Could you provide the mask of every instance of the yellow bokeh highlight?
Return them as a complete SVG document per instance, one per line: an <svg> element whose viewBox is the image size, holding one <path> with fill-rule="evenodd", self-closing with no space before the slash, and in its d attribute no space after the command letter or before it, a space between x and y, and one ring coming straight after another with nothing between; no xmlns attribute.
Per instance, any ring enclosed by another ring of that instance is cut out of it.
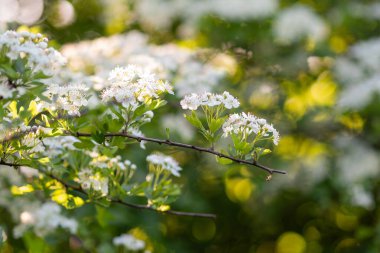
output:
<svg viewBox="0 0 380 253"><path fill-rule="evenodd" d="M343 213L343 212L338 211L335 216L336 225L341 229L345 231L351 231L355 229L358 225L358 217L353 215Z"/></svg>
<svg viewBox="0 0 380 253"><path fill-rule="evenodd" d="M226 193L229 199L234 202L244 202L248 200L256 186L248 179L246 178L233 178L231 179L227 179L226 182Z"/></svg>
<svg viewBox="0 0 380 253"><path fill-rule="evenodd" d="M332 36L329 42L330 49L336 53L341 54L339 53L343 53L347 51L348 46L346 42L342 37L336 36Z"/></svg>
<svg viewBox="0 0 380 253"><path fill-rule="evenodd" d="M200 241L206 241L210 240L215 236L216 228L215 222L211 220L200 220L194 222L192 228L192 233L195 238Z"/></svg>
<svg viewBox="0 0 380 253"><path fill-rule="evenodd" d="M158 207L157 210L160 211L164 212L170 210L170 206L168 205L162 205Z"/></svg>
<svg viewBox="0 0 380 253"><path fill-rule="evenodd" d="M43 157L45 158L41 158L37 160L42 164L48 164L50 162L50 158L48 157Z"/></svg>
<svg viewBox="0 0 380 253"><path fill-rule="evenodd" d="M35 191L34 190L34 189L32 185L28 184L29 185L19 186L12 186L11 189L11 193L14 195L21 195Z"/></svg>
<svg viewBox="0 0 380 253"><path fill-rule="evenodd" d="M342 240L341 240L338 244L335 250L335 252L346 252L347 250L347 249L355 247L358 243L358 241L353 238L346 238Z"/></svg>
<svg viewBox="0 0 380 253"><path fill-rule="evenodd" d="M51 193L51 199L55 202L63 206L68 209L82 206L84 203L83 199L79 197L78 197L68 194L67 193L65 189L57 189Z"/></svg>
<svg viewBox="0 0 380 253"><path fill-rule="evenodd" d="M68 200L68 196L65 190L61 189L60 189L53 191L51 194L51 196L52 200L56 202L56 203L63 204L67 202Z"/></svg>
<svg viewBox="0 0 380 253"><path fill-rule="evenodd" d="M116 18L111 21L111 22L107 24L105 30L106 30L106 34L110 34L109 35L120 33L126 28L125 21L123 18Z"/></svg>
<svg viewBox="0 0 380 253"><path fill-rule="evenodd" d="M295 159L299 157L300 158L307 163L312 163L322 155L327 152L327 146L324 144L314 140L307 138L296 136L291 136L289 135L281 137L281 141L276 149L276 153L285 158L290 160Z"/></svg>
<svg viewBox="0 0 380 253"><path fill-rule="evenodd" d="M292 232L285 232L278 238L276 246L276 253L301 253L305 252L306 248L306 242L304 238L300 235L298 233Z"/></svg>
<svg viewBox="0 0 380 253"><path fill-rule="evenodd" d="M17 106L17 102L16 101L12 101L9 105L8 108L10 111L13 119L17 118L18 116Z"/></svg>
<svg viewBox="0 0 380 253"><path fill-rule="evenodd" d="M198 49L198 48L203 46L207 44L207 39L206 37L202 35L199 35L191 39L178 40L176 44L181 47L189 49Z"/></svg>
<svg viewBox="0 0 380 253"><path fill-rule="evenodd" d="M286 100L284 108L286 112L287 112L294 116L299 117L303 116L305 114L308 107L307 102L305 99L306 98L302 95L295 95L297 96L292 96L290 97Z"/></svg>
<svg viewBox="0 0 380 253"><path fill-rule="evenodd" d="M17 29L17 32L21 32L24 31L34 33L41 33L41 27L37 26L29 27L25 25L21 25L23 26L19 26Z"/></svg>
<svg viewBox="0 0 380 253"><path fill-rule="evenodd" d="M331 106L335 104L336 100L336 92L337 86L333 81L330 75L326 72L323 72L318 78L311 86L309 92L310 92L311 106L317 105L322 106Z"/></svg>
<svg viewBox="0 0 380 253"><path fill-rule="evenodd" d="M300 85L296 85L287 83L286 86L288 97L284 104L284 108L287 113L292 116L296 118L302 117L307 111L316 107L326 106L329 107L333 106L336 102L337 90L337 84L333 80L330 73L326 71L320 74L316 80L308 84L302 83ZM308 82L307 78L301 77L300 76L301 82Z"/></svg>
<svg viewBox="0 0 380 253"><path fill-rule="evenodd" d="M338 120L340 123L352 131L360 133L363 129L365 121L364 120L358 113L351 113L353 114L346 115L342 115Z"/></svg>

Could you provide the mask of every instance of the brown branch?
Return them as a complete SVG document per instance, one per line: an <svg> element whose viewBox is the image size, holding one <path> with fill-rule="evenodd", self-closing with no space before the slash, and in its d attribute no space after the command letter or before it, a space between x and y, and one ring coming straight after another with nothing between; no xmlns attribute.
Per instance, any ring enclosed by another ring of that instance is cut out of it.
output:
<svg viewBox="0 0 380 253"><path fill-rule="evenodd" d="M225 158L238 163L243 164L251 165L266 171L271 175L275 173L282 174L288 174L284 171L272 169L260 164L256 161L251 161L239 159L222 153L216 151L210 148L206 148L183 143L175 142L168 140L138 136L126 133L119 132L121 133L107 133L103 135L106 137L125 137L131 139L137 140L139 142L144 141L156 143L161 144L189 149L212 154L216 156L221 158ZM76 132L78 133L69 133L78 137L90 137L93 135L89 133Z"/></svg>
<svg viewBox="0 0 380 253"><path fill-rule="evenodd" d="M203 218L216 219L216 214L206 213L183 212L173 210L161 211L147 205L142 205L130 203L119 199L111 199L110 202L120 204L131 208L147 210L164 214L167 214L179 216L196 217ZM47 176L57 181L62 184L65 188L75 190L80 192L88 196L87 192L83 190L81 186L75 185L71 185L61 179L50 173L48 173L39 169L37 169L38 171ZM6 162L0 159L0 165L3 165L17 168L21 166L29 166L27 165L18 164Z"/></svg>

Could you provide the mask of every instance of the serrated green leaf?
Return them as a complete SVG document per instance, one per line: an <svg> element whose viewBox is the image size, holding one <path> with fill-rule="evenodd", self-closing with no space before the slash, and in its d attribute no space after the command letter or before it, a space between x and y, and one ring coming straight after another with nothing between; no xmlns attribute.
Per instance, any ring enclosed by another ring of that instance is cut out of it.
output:
<svg viewBox="0 0 380 253"><path fill-rule="evenodd" d="M216 133L222 126L225 120L223 119L225 118L219 118L217 119L212 119L209 128L210 126L210 130L212 133Z"/></svg>
<svg viewBox="0 0 380 253"><path fill-rule="evenodd" d="M105 141L105 137L103 133L99 131L98 131L94 133L93 132L92 136L95 141L100 144L101 144Z"/></svg>
<svg viewBox="0 0 380 253"><path fill-rule="evenodd" d="M199 129L204 129L202 122L200 121L198 117L194 111L193 110L191 114L185 114L184 116L189 122L191 124L195 127Z"/></svg>

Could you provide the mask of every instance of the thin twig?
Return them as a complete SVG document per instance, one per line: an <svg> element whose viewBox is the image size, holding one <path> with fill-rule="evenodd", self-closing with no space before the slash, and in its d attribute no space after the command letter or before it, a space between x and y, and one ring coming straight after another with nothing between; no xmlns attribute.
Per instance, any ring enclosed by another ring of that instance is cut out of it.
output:
<svg viewBox="0 0 380 253"><path fill-rule="evenodd" d="M252 165L266 171L270 174L278 173L279 174L288 174L284 171L272 169L260 164L256 161L251 161L239 159L222 153L216 151L211 148L206 148L192 145L183 143L175 142L168 140L138 136L126 133L118 132L120 133L105 133L104 136L107 137L125 137L131 139L137 140L139 142L144 141L173 146L189 149L212 154L219 157L228 159L235 162L242 164ZM89 133L75 132L77 133L69 133L78 137L90 137L93 135Z"/></svg>
<svg viewBox="0 0 380 253"><path fill-rule="evenodd" d="M147 205L142 205L130 203L119 199L111 199L110 202L120 204L131 208L138 209L148 210L164 214L176 215L177 216L197 217L201 218L216 219L216 214L206 213L183 212L179 211L171 210L161 211ZM47 176L57 181L63 185L66 188L78 191L88 196L87 192L83 190L81 186L75 185L71 185L61 179L50 173L37 169L38 171ZM5 165L11 167L17 168L21 166L29 166L27 165L26 165L11 163L0 160L0 165Z"/></svg>

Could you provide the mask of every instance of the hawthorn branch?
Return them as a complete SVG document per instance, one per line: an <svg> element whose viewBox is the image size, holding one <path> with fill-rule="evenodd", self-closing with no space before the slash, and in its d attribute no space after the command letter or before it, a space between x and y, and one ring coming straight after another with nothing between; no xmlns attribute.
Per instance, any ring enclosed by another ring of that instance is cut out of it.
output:
<svg viewBox="0 0 380 253"><path fill-rule="evenodd" d="M209 153L215 156L228 159L237 163L250 165L261 169L265 171L271 175L275 173L280 174L288 174L284 171L272 169L261 164L254 160L252 161L244 160L233 157L216 151L211 148L206 148L183 143L176 142L168 140L138 136L126 133L120 132L118 133L107 133L103 135L106 137L124 137L135 140L139 142L144 141L156 143L161 145L162 144L170 146L181 147L181 148L190 149L206 153ZM78 137L90 137L93 135L89 133L76 132L71 134Z"/></svg>
<svg viewBox="0 0 380 253"><path fill-rule="evenodd" d="M110 202L113 203L120 204L126 206L130 208L138 209L147 210L163 214L167 214L172 215L179 216L196 217L201 218L216 219L216 214L206 213L183 212L179 211L172 210L162 211L158 210L150 206L146 205L135 204L124 201L120 199L111 199ZM88 196L87 191L83 190L81 186L77 185L72 185L68 183L54 175L45 171L43 171L39 169L37 169L39 172L54 180L58 181L60 183L67 189L69 189L77 191L87 196ZM18 168L21 166L27 166L29 165L25 165L7 162L0 159L0 165L3 165L11 167Z"/></svg>

